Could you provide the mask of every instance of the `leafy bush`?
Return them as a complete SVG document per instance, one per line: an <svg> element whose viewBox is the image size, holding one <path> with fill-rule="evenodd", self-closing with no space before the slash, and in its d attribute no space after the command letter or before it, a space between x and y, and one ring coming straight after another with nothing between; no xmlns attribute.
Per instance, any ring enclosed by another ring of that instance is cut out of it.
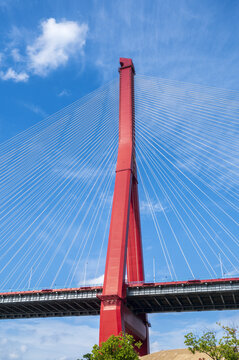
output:
<svg viewBox="0 0 239 360"><path fill-rule="evenodd" d="M85 354L82 360L114 360L138 360L139 358L135 348L140 348L142 342L136 342L132 335L122 333L117 336L112 335L108 340L100 345L94 345L91 353Z"/></svg>
<svg viewBox="0 0 239 360"><path fill-rule="evenodd" d="M239 347L238 328L232 328L218 324L223 330L224 334L221 339L218 340L215 331L210 331L206 332L201 336L196 335L191 332L185 335L185 344L194 355L196 351L203 352L208 355L211 359L216 360L222 360L220 359L229 360L239 360Z"/></svg>

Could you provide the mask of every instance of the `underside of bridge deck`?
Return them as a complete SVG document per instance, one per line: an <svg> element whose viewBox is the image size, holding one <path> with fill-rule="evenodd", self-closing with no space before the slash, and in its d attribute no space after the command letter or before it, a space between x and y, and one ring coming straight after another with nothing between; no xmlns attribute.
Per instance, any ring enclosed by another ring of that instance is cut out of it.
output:
<svg viewBox="0 0 239 360"><path fill-rule="evenodd" d="M165 283L160 283L130 284L127 289L127 295L126 299L127 305L135 314L147 313L183 312L188 311L226 310L239 309L239 278L227 279L196 281ZM85 288L65 289L48 289L36 291L16 292L0 293L0 319L32 318L45 317L79 316L96 315L100 315L100 297L102 293L102 287L83 287Z"/></svg>

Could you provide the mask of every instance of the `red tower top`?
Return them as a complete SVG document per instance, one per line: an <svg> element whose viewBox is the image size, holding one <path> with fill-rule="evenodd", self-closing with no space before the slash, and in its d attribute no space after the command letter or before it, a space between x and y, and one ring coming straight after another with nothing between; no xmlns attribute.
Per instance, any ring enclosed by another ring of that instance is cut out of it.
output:
<svg viewBox="0 0 239 360"><path fill-rule="evenodd" d="M120 58L120 63L121 67L119 68L120 78L120 87L119 110L119 143L117 164L116 171L120 171L130 169L134 172L136 178L135 148L135 129L134 106L134 76L135 72L134 65L131 59L124 58Z"/></svg>
<svg viewBox="0 0 239 360"><path fill-rule="evenodd" d="M132 59L126 58L120 58L120 64L121 68L119 70L129 67L131 67L133 71L134 75L135 74L135 70L134 65Z"/></svg>

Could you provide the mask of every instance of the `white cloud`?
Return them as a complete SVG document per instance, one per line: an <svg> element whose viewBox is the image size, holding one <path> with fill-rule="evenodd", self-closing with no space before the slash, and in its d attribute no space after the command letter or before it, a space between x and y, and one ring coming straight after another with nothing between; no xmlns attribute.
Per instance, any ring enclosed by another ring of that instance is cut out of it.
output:
<svg viewBox="0 0 239 360"><path fill-rule="evenodd" d="M38 319L16 320L5 320L0 328L0 360L12 360L17 353L19 360L71 360L81 358L82 355L90 351L93 345L98 342L98 333L99 317L71 317L73 318ZM219 327L216 324L216 320L225 325L234 326L238 324L239 318L236 311L231 312L209 312L180 314L176 313L168 314L150 315L149 320L152 324L152 328L150 328L151 352L162 350L180 348L184 348L184 335L191 331L198 333L211 329L218 331Z"/></svg>
<svg viewBox="0 0 239 360"><path fill-rule="evenodd" d="M6 81L7 80L13 80L15 82L25 82L29 79L29 75L24 71L18 73L14 70L11 68L10 68L4 73L2 70L0 73L0 77L1 79Z"/></svg>
<svg viewBox="0 0 239 360"><path fill-rule="evenodd" d="M210 331L208 330L216 331L216 332L220 338L222 336L222 332L216 322L232 327L237 325L239 321L239 316L234 310L231 315L225 311L221 314L215 311L216 312L206 312L198 314L196 313L181 314L171 313L172 314L151 315L149 320L152 324L152 328L150 328L151 350L153 352L164 350L185 348L184 341L185 340L184 336L190 332L201 334L205 331ZM158 327L159 316L163 324ZM167 326L165 323L167 320Z"/></svg>
<svg viewBox="0 0 239 360"><path fill-rule="evenodd" d="M27 46L27 52L30 70L31 69L35 74L43 76L47 75L50 71L55 69L62 65L66 64L70 56L75 54L80 51L82 51L85 44L88 27L86 24L79 24L76 22L65 20L57 23L54 18L50 18L41 23L42 34L36 38L33 44Z"/></svg>
<svg viewBox="0 0 239 360"><path fill-rule="evenodd" d="M5 80L12 80L16 82L26 82L31 74L35 74L39 76L46 76L52 71L61 66L66 65L70 58L78 54L82 56L88 30L88 24L64 20L57 22L53 17L41 22L40 26L41 32L34 40L27 29L19 29L15 27L12 29L11 40L0 55L0 64L4 56L4 63L5 67L0 71L0 79ZM70 94L65 88L57 96L66 96Z"/></svg>
<svg viewBox="0 0 239 360"><path fill-rule="evenodd" d="M44 110L37 105L29 103L21 103L24 107L28 109L34 113L43 117L47 117L48 115Z"/></svg>
<svg viewBox="0 0 239 360"><path fill-rule="evenodd" d="M9 358L12 359L18 359L19 357L17 353L13 352L12 351L9 355Z"/></svg>
<svg viewBox="0 0 239 360"><path fill-rule="evenodd" d="M104 274L96 278L94 278L90 280L86 280L86 285L102 285L104 281Z"/></svg>
<svg viewBox="0 0 239 360"><path fill-rule="evenodd" d="M22 60L22 57L19 52L19 49L15 48L11 50L11 54L14 60L14 61L18 62Z"/></svg>
<svg viewBox="0 0 239 360"><path fill-rule="evenodd" d="M70 91L69 91L65 89L64 89L57 95L60 97L65 96L69 96L71 94Z"/></svg>
<svg viewBox="0 0 239 360"><path fill-rule="evenodd" d="M154 212L161 212L165 210L165 209L161 203L162 202L156 201L151 201L151 203L150 203L147 201L142 200L140 203L140 212L143 214L151 214L151 207Z"/></svg>
<svg viewBox="0 0 239 360"><path fill-rule="evenodd" d="M239 275L239 268L237 268L232 270L228 272L226 272L224 273L224 277L235 277Z"/></svg>
<svg viewBox="0 0 239 360"><path fill-rule="evenodd" d="M98 317L93 319L89 318L54 319L23 320L17 321L12 320L4 322L1 327L0 332L0 336L8 340L3 344L0 340L1 347L0 360L8 360L13 359L26 360L31 359L38 360L71 360L81 358L82 355L90 351L93 345L98 342Z"/></svg>
<svg viewBox="0 0 239 360"><path fill-rule="evenodd" d="M20 351L23 353L25 353L27 350L27 346L25 345L21 345L20 347Z"/></svg>

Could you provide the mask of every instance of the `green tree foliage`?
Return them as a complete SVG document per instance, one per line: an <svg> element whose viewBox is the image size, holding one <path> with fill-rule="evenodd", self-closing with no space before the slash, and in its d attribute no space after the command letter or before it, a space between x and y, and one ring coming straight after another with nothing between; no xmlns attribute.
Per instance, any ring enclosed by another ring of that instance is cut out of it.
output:
<svg viewBox="0 0 239 360"><path fill-rule="evenodd" d="M117 336L112 335L108 340L100 345L94 345L91 353L83 356L83 359L92 360L137 360L139 359L138 355L134 348L139 349L141 345L141 342L136 342L132 335L122 333Z"/></svg>
<svg viewBox="0 0 239 360"><path fill-rule="evenodd" d="M218 340L215 331L210 331L206 332L201 336L196 335L191 332L185 335L185 344L192 353L195 354L195 352L203 352L208 355L211 359L216 360L222 360L220 359L229 360L239 360L239 347L238 328L232 328L218 324L221 328L223 330L223 334L222 338Z"/></svg>
<svg viewBox="0 0 239 360"><path fill-rule="evenodd" d="M91 360L91 355L92 354L88 353L82 356L84 357L80 360ZM81 359L76 359L79 360Z"/></svg>

